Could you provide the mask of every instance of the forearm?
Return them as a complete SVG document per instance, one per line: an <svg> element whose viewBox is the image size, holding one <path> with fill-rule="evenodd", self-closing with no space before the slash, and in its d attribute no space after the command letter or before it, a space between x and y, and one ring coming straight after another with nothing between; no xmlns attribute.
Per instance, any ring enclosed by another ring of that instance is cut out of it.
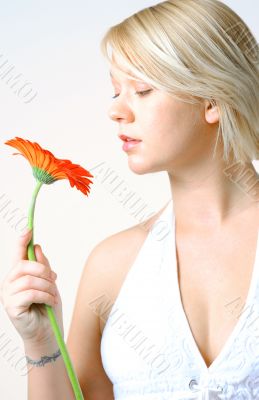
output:
<svg viewBox="0 0 259 400"><path fill-rule="evenodd" d="M28 400L74 400L75 398L73 392L72 386L69 379L62 356L61 355L53 361L47 363L43 366L38 366L27 363ZM24 349L26 356L27 356L34 360L38 360L43 356L50 356L58 350L57 342L53 341L53 343L39 346L28 344L24 344Z"/></svg>

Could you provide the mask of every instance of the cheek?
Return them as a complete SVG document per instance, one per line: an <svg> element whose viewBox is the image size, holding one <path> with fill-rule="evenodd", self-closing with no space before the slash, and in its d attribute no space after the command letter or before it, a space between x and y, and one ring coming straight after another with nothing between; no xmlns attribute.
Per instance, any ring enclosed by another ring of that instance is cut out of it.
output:
<svg viewBox="0 0 259 400"><path fill-rule="evenodd" d="M146 139L143 144L147 152L151 157L153 159L162 158L163 165L172 162L183 162L183 160L193 159L193 157L199 157L204 146L206 146L206 141L204 137L204 125L201 119L201 115L195 106L183 104L185 105L175 105L172 107L165 107L157 108L156 112L154 111L152 118L149 119L149 123L145 127L145 137Z"/></svg>
<svg viewBox="0 0 259 400"><path fill-rule="evenodd" d="M174 105L159 107L150 111L151 118L147 119L144 128L146 143L151 145L154 144L164 148L174 146L174 148L184 146L188 143L197 139L197 132L199 132L199 117L192 105L186 105L174 104Z"/></svg>

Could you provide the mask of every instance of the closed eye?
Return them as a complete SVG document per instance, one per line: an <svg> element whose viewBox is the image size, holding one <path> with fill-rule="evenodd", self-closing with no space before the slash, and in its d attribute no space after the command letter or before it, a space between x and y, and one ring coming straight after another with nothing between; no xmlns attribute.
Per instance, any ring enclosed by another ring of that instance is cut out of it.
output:
<svg viewBox="0 0 259 400"><path fill-rule="evenodd" d="M144 96L153 90L154 89L147 89L149 90L142 91L138 91L134 94L136 94L140 96ZM117 98L120 94L116 94L111 98L113 99Z"/></svg>

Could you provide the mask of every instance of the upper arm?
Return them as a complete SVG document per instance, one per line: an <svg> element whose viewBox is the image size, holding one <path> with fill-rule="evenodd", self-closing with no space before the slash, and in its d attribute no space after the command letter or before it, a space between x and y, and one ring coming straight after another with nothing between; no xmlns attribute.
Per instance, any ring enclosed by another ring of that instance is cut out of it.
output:
<svg viewBox="0 0 259 400"><path fill-rule="evenodd" d="M103 368L100 351L101 336L98 313L94 312L91 303L99 296L103 295L106 285L106 281L107 273L106 268L107 252L109 245L109 239L106 239L95 247L87 258L80 281L78 289L71 322L67 342L67 347L77 374L80 385L84 394L88 400L114 400L112 383L107 376Z"/></svg>

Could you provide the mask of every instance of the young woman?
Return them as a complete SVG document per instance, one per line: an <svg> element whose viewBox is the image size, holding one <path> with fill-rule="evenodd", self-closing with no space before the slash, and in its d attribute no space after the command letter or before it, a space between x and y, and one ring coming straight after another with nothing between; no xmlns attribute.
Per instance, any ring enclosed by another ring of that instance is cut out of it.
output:
<svg viewBox="0 0 259 400"><path fill-rule="evenodd" d="M259 159L259 57L256 39L241 18L226 5L216 0L170 0L144 9L109 29L102 42L102 48L111 61L111 75L115 93L109 114L118 125L118 134L123 141L129 167L136 175L165 170L168 174L172 197L165 207L146 221L106 238L91 251L81 278L67 343L86 400L226 399L231 400L259 398L259 245L258 174L251 161ZM33 366L28 375L28 395L30 400L73 399L73 394L61 358L53 356L57 349L47 318L39 303L53 305L62 327L62 309L60 296L55 282L56 276L39 245L34 245L38 262L27 261L26 250L30 237L28 233L19 240L13 267L2 285L1 300L12 322L23 339L26 356L37 362L44 354L55 361L38 368ZM109 57L108 44L112 50Z"/></svg>

